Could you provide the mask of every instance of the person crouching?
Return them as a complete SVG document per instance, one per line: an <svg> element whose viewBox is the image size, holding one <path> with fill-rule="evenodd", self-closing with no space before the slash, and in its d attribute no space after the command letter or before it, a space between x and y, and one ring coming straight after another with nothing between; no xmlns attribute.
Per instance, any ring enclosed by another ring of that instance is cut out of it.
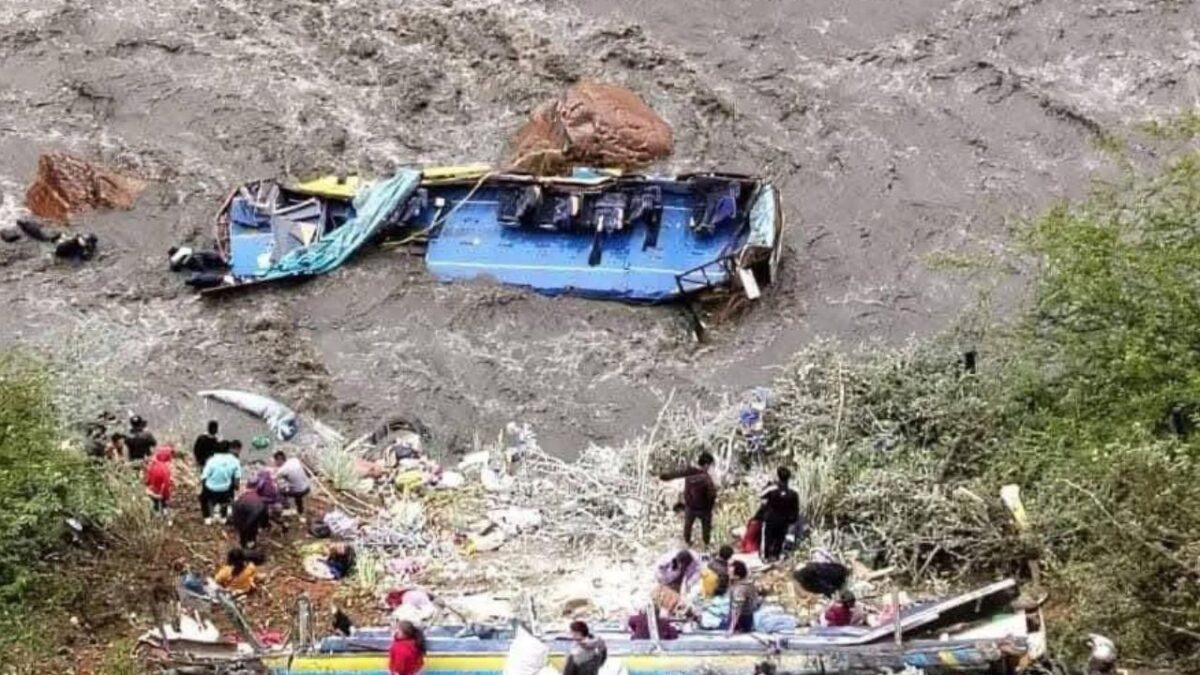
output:
<svg viewBox="0 0 1200 675"><path fill-rule="evenodd" d="M823 616L825 625L831 627L839 627L865 625L865 614L858 608L855 595L849 590L844 589L839 591L835 599L826 609Z"/></svg>
<svg viewBox="0 0 1200 675"><path fill-rule="evenodd" d="M256 565L249 560L245 552L238 547L228 552L225 565L221 566L215 577L215 581L221 588L234 595L241 595L251 592L256 586Z"/></svg>
<svg viewBox="0 0 1200 675"><path fill-rule="evenodd" d="M234 502L230 523L237 532L240 546L245 549L255 548L259 531L269 527L269 513L267 505L252 486L247 486Z"/></svg>

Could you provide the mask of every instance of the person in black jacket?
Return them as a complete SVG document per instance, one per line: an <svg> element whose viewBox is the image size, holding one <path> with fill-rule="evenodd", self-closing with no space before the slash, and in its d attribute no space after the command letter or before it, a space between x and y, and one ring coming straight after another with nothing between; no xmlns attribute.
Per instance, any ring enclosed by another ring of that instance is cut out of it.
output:
<svg viewBox="0 0 1200 675"><path fill-rule="evenodd" d="M198 468L202 470L208 459L217 452L220 446L219 433L219 425L217 421L213 420L207 423L207 432L198 436L195 440L193 448L193 454Z"/></svg>
<svg viewBox="0 0 1200 675"><path fill-rule="evenodd" d="M690 546L692 542L692 533L695 521L700 520L703 544L707 547L711 542L712 515L717 501L717 488L710 474L714 461L712 454L706 451L699 455L697 465L672 472L666 472L660 475L661 480L667 481L684 478L683 500L685 517L683 536L686 544Z"/></svg>
<svg viewBox="0 0 1200 675"><path fill-rule="evenodd" d="M592 635L587 624L581 621L575 621L570 624L571 638L573 643L563 670L563 675L596 675L607 660L607 648L603 640Z"/></svg>
<svg viewBox="0 0 1200 675"><path fill-rule="evenodd" d="M270 528L269 515L267 506L252 487L248 486L235 500L229 522L237 532L239 537L239 544L244 550L256 547L259 530Z"/></svg>
<svg viewBox="0 0 1200 675"><path fill-rule="evenodd" d="M799 520L799 496L788 484L791 476L790 470L785 467L779 467L777 471L777 483L762 495L762 506L760 510L763 524L763 547L762 556L765 561L777 560L781 556L789 528Z"/></svg>
<svg viewBox="0 0 1200 675"><path fill-rule="evenodd" d="M129 461L140 462L148 458L157 445L157 441L147 428L147 424L144 419L137 415L133 415L130 419L130 431L125 440Z"/></svg>

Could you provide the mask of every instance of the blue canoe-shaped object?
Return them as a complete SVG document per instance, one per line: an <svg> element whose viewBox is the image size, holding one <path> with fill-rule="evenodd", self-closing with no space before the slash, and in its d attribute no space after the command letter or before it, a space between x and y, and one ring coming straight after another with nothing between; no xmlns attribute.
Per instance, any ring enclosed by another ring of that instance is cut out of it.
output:
<svg viewBox="0 0 1200 675"><path fill-rule="evenodd" d="M671 641L633 640L627 632L599 626L595 633L606 641L609 659L620 663L630 675L678 675L701 672L755 675L764 663L772 665L777 672L813 674L898 671L910 666L929 672L1011 672L1042 656L1046 638L1041 617L1010 608L1017 589L1013 580L1003 580L962 595L912 608L901 614L899 632L904 639L895 643L895 624L868 628L814 628L785 633L727 636L721 631L691 632ZM369 628L356 631L352 637L326 637L311 648L301 648L290 654L266 657L262 661L274 675L359 674L386 675L390 630ZM443 626L428 629L425 672L452 675L501 675L516 633L511 629L465 629ZM550 665L561 670L571 644L567 635L549 635L542 641L549 650Z"/></svg>
<svg viewBox="0 0 1200 675"><path fill-rule="evenodd" d="M948 641L926 640L894 645L842 646L832 644L788 645L786 641L774 644L760 642L750 637L684 639L657 644L616 640L604 635L611 659L618 659L630 675L681 675L703 672L753 675L763 663L772 663L779 672L802 674L899 671L909 666L932 672L989 671L1002 673L1010 659L1015 663L1028 649L1026 639ZM388 675L386 642L382 645L264 659L269 671L277 675ZM429 638L424 672L451 675L502 675L509 641L478 641ZM551 643L550 665L561 670L571 643L564 638Z"/></svg>
<svg viewBox="0 0 1200 675"><path fill-rule="evenodd" d="M363 184L329 178L289 187L267 180L248 183L233 193L218 217L218 250L229 265L229 272L213 290L323 274L337 268L363 246L383 236L426 242L426 267L440 280L491 279L552 295L569 294L634 302L661 302L716 288L738 288L754 300L774 278L779 260L783 222L777 190L767 182L746 175L704 174L664 177L583 172L571 177L546 178L475 170L467 172L405 170L382 182Z"/></svg>

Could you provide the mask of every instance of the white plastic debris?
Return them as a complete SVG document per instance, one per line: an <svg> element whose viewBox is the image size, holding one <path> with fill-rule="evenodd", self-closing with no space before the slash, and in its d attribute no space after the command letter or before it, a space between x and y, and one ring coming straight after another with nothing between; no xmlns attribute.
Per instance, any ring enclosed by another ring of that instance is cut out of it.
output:
<svg viewBox="0 0 1200 675"><path fill-rule="evenodd" d="M215 644L220 640L220 631L212 622L197 615L192 615L185 613L179 616L179 630L170 624L164 624L161 628L153 629L142 636L142 640L150 642L156 642L162 639L164 635L168 641L176 641L183 640L200 643Z"/></svg>
<svg viewBox="0 0 1200 675"><path fill-rule="evenodd" d="M459 470L465 472L475 469L481 469L487 466L489 459L489 452L485 450L469 453L462 458L458 466Z"/></svg>
<svg viewBox="0 0 1200 675"><path fill-rule="evenodd" d="M507 620L513 617L512 606L507 602L500 600L489 594L483 593L451 598L442 598L446 605L473 622L484 623L496 620Z"/></svg>
<svg viewBox="0 0 1200 675"><path fill-rule="evenodd" d="M629 675L629 671L624 661L619 658L607 658L598 671L599 675Z"/></svg>
<svg viewBox="0 0 1200 675"><path fill-rule="evenodd" d="M425 520L425 513L424 504L419 501L406 501L395 502L389 509L390 522L393 526L411 530L420 530L424 528Z"/></svg>
<svg viewBox="0 0 1200 675"><path fill-rule="evenodd" d="M637 498L629 497L620 502L621 511L628 517L633 518L637 518L643 515L645 508L643 502Z"/></svg>
<svg viewBox="0 0 1200 675"><path fill-rule="evenodd" d="M358 520L339 510L335 509L325 514L324 519L325 524L329 527L333 535L340 538L351 538L356 532L358 528Z"/></svg>
<svg viewBox="0 0 1200 675"><path fill-rule="evenodd" d="M532 427L527 423L518 424L514 422L506 424L505 433L506 458L510 462L519 461L531 453L541 450Z"/></svg>
<svg viewBox="0 0 1200 675"><path fill-rule="evenodd" d="M391 618L393 622L402 621L406 620L418 627L424 627L425 625L437 611L433 605L421 606L413 604L402 603L393 610L391 614Z"/></svg>
<svg viewBox="0 0 1200 675"><path fill-rule="evenodd" d="M481 552L488 552L497 550L504 544L507 539L507 534L501 529L497 529L485 535L473 537L471 542L475 550Z"/></svg>
<svg viewBox="0 0 1200 675"><path fill-rule="evenodd" d="M1109 664L1114 663L1117 659L1117 649L1115 643L1107 637L1097 634L1089 634L1087 642L1091 649L1091 660L1097 663L1104 664Z"/></svg>
<svg viewBox="0 0 1200 675"><path fill-rule="evenodd" d="M484 488L490 492L506 492L512 489L514 482L514 478L509 475L503 475L491 468L486 468L481 471L480 477Z"/></svg>
<svg viewBox="0 0 1200 675"><path fill-rule="evenodd" d="M536 675L548 665L549 648L535 637L523 628L518 628L516 636L511 645L504 666L502 675Z"/></svg>
<svg viewBox="0 0 1200 675"><path fill-rule="evenodd" d="M543 520L541 515L536 509L517 507L491 510L487 514L488 519L510 535L514 535L534 530L541 526Z"/></svg>

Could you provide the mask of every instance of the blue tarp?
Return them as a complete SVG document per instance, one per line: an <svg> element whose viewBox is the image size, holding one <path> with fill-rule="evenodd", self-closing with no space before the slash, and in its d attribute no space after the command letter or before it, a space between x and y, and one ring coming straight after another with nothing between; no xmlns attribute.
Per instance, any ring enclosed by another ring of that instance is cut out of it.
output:
<svg viewBox="0 0 1200 675"><path fill-rule="evenodd" d="M270 267L270 258L274 243L274 237L269 230L261 230L244 227L235 221L230 223L230 266L232 274L238 278L249 278L257 276Z"/></svg>
<svg viewBox="0 0 1200 675"><path fill-rule="evenodd" d="M376 183L354 199L355 217L310 246L292 251L265 270L258 278L264 280L274 280L292 277L321 275L337 268L378 232L394 209L403 203L419 186L421 173L410 170L401 170L388 180Z"/></svg>
<svg viewBox="0 0 1200 675"><path fill-rule="evenodd" d="M679 295L676 276L717 259L736 244L739 233L732 227L724 227L710 235L694 233L689 227L695 197L681 186L664 191L662 220L656 246L646 249L647 226L639 222L623 232L604 234L600 264L591 267L588 263L594 237L589 232L562 232L507 228L498 223L500 189L488 185L475 192L468 202L450 214L427 248L426 263L433 274L443 280L492 278L504 283L525 286L550 295L567 293L604 298L651 302L667 300ZM441 194L456 204L467 192L456 188ZM723 269L709 269L709 278L715 283L726 281Z"/></svg>

